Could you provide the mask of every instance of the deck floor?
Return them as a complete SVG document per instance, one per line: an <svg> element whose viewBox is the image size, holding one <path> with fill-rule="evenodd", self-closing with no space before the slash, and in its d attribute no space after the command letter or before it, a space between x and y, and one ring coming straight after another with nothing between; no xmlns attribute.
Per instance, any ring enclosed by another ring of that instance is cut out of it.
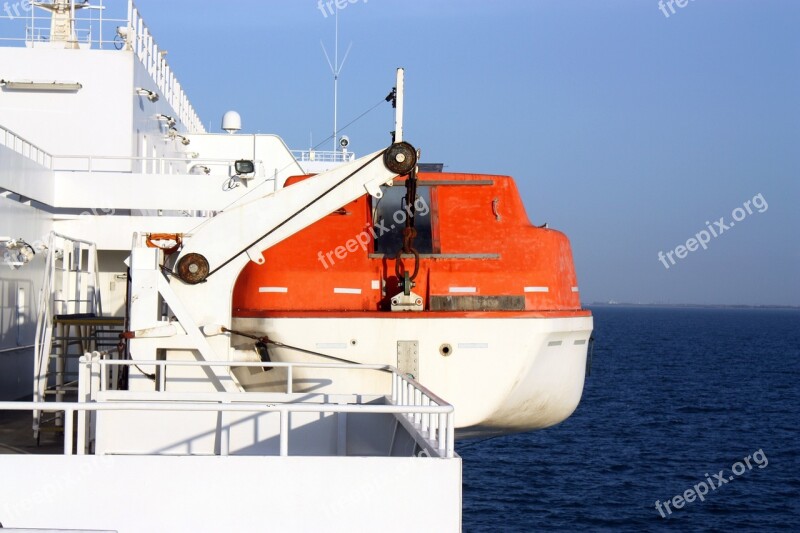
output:
<svg viewBox="0 0 800 533"><path fill-rule="evenodd" d="M32 424L32 414L28 411L0 411L0 454L63 454L63 434L52 431L42 431L38 444L33 435Z"/></svg>

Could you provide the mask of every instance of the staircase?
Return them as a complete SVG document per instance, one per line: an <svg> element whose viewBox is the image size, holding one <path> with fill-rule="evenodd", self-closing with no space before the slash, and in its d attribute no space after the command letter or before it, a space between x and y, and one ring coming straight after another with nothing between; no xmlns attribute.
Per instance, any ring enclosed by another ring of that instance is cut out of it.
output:
<svg viewBox="0 0 800 533"><path fill-rule="evenodd" d="M98 282L97 250L93 243L72 238L51 232L49 239L44 280L39 297L36 336L36 351L34 368L33 401L44 401L57 403L77 400L78 359L88 351L113 350L117 346L124 323L123 317L103 317ZM33 411L33 435L38 440L42 432L63 432L63 413L54 405L54 411Z"/></svg>

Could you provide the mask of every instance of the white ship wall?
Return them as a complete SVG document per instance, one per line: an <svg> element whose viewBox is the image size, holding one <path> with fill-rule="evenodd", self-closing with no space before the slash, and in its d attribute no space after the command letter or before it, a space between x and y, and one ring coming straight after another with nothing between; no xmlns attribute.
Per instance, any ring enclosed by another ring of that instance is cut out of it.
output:
<svg viewBox="0 0 800 533"><path fill-rule="evenodd" d="M10 90L4 87L0 92L0 124L13 131L54 155L69 154L130 155L130 141L131 121L130 110L131 89L121 90L133 83L133 54L113 51L53 49L0 48L0 62L3 66L2 79L15 81L19 80L77 82L84 86L75 92L22 90Z"/></svg>
<svg viewBox="0 0 800 533"><path fill-rule="evenodd" d="M139 87L157 92L154 81L145 67L131 51L101 50L34 49L15 47L0 49L0 62L3 80L79 82L83 87L77 91L0 90L0 124L25 138L54 155L133 156L162 157L176 153L175 141L166 141L166 124L155 117L159 114L178 117L163 95L155 103L135 91ZM184 127L178 122L176 129L184 131ZM66 165L68 161L60 160L58 165Z"/></svg>
<svg viewBox="0 0 800 533"><path fill-rule="evenodd" d="M19 268L12 268L0 258L0 400L15 400L31 394L31 377L33 373L33 350L38 300L45 264L43 254L38 254L31 262ZM32 244L48 235L51 225L49 214L0 195L0 235L23 239ZM6 159L0 153L0 160Z"/></svg>
<svg viewBox="0 0 800 533"><path fill-rule="evenodd" d="M0 457L0 471L17 473L0 486L0 519L6 527L98 529L125 532L203 532L254 531L303 532L368 531L395 532L421 531L454 532L461 530L461 459L387 457L163 456L60 456L4 455Z"/></svg>
<svg viewBox="0 0 800 533"><path fill-rule="evenodd" d="M121 92L132 96L133 111L127 115L132 117L131 131L127 132L126 140L133 140L128 155L141 158L183 158L187 149L181 144L179 139L168 137L169 126L165 120L159 119L158 114L173 117L176 121L175 129L183 134L187 129L180 121L178 112L169 104L165 95L161 94L148 70L143 63L134 59L133 52L128 51L110 52L119 53L131 58L132 66L132 80ZM141 161L138 166L134 165L132 170L145 173L158 171L154 161ZM186 172L187 164L176 161L170 161L171 168L166 168L167 173ZM149 90L159 94L159 98L155 103L134 91L138 88Z"/></svg>
<svg viewBox="0 0 800 533"><path fill-rule="evenodd" d="M217 161L221 159L233 160L240 159L247 159L255 161L256 171L254 177L254 182L259 183L261 178L268 180L275 180L271 185L271 190L283 187L284 182L291 176L305 174L284 142L279 136L267 134L217 134L200 133L187 135L191 142L189 150L198 154L197 163L202 163L206 160ZM219 164L205 163L212 171L221 171L233 175L233 168L221 168Z"/></svg>

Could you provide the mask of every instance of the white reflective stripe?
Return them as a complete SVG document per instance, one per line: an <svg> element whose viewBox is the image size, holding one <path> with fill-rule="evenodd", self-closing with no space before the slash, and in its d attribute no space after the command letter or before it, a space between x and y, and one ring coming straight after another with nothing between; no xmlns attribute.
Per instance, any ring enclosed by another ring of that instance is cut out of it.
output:
<svg viewBox="0 0 800 533"><path fill-rule="evenodd" d="M524 287L524 292L529 293L544 293L549 292L549 288L545 286L528 286Z"/></svg>
<svg viewBox="0 0 800 533"><path fill-rule="evenodd" d="M288 288L286 287L260 287L259 289L259 293L286 293L288 292Z"/></svg>
<svg viewBox="0 0 800 533"><path fill-rule="evenodd" d="M348 347L347 343L335 343L316 343L316 349L345 349Z"/></svg>
<svg viewBox="0 0 800 533"><path fill-rule="evenodd" d="M449 292L452 293L476 293L477 291L476 287L449 287Z"/></svg>
<svg viewBox="0 0 800 533"><path fill-rule="evenodd" d="M460 349L489 349L489 343L458 343L457 347Z"/></svg>
<svg viewBox="0 0 800 533"><path fill-rule="evenodd" d="M333 289L334 294L361 294L362 290L359 288L340 288L338 287Z"/></svg>
<svg viewBox="0 0 800 533"><path fill-rule="evenodd" d="M381 284L380 280L372 280L371 283L371 287L372 289L377 290L381 288Z"/></svg>
<svg viewBox="0 0 800 533"><path fill-rule="evenodd" d="M573 291L571 292L579 292L579 287L575 286L573 286L571 290Z"/></svg>

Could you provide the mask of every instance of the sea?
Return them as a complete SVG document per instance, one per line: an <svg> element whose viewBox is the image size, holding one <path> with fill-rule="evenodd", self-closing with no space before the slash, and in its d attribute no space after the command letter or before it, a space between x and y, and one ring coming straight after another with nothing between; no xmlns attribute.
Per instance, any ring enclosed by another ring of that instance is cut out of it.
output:
<svg viewBox="0 0 800 533"><path fill-rule="evenodd" d="M457 451L463 460L463 532L502 531L645 531L800 530L800 310L660 307L636 306L594 306L595 340L590 374L587 378L581 403L571 417L555 427L535 432L457 443Z"/></svg>

